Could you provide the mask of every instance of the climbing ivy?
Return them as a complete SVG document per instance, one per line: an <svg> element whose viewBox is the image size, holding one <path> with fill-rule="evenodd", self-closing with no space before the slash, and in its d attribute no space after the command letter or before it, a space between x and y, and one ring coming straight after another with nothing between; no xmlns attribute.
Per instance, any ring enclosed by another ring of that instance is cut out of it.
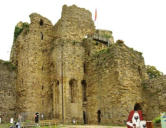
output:
<svg viewBox="0 0 166 128"><path fill-rule="evenodd" d="M26 29L28 32L29 28L29 24L27 23L23 23L21 27L15 26L14 37L14 42L15 42L17 38L24 29Z"/></svg>

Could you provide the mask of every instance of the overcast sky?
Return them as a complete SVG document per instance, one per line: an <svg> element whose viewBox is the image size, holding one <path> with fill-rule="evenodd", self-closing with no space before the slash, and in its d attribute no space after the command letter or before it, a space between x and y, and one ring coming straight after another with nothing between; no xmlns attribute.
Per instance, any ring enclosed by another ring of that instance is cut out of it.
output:
<svg viewBox="0 0 166 128"><path fill-rule="evenodd" d="M80 7L86 8L92 12L93 20L94 18L95 9L97 8L97 15L96 28L109 30L113 31L113 35L115 40L120 39L124 40L125 44L133 48L138 51L142 52L145 59L145 63L149 65L153 65L157 67L162 72L166 73L166 61L165 57L166 53L166 7L166 0L1 0L0 3L0 59L9 60L10 52L12 46L14 29L15 25L20 21L26 22L30 22L29 16L32 12L36 12L47 18L51 20L54 25L61 15L62 6L65 4L70 5L74 4Z"/></svg>

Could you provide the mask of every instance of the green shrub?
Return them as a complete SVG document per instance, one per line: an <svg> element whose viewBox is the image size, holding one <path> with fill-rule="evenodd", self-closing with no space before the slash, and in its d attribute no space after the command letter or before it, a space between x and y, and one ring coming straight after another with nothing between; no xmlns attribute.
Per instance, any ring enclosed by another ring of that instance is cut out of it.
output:
<svg viewBox="0 0 166 128"><path fill-rule="evenodd" d="M149 79L155 78L163 75L163 73L158 70L157 69L155 66L146 65L146 70L149 77Z"/></svg>
<svg viewBox="0 0 166 128"><path fill-rule="evenodd" d="M159 116L155 118L154 117L153 122L155 124L157 124L161 122L160 116Z"/></svg>

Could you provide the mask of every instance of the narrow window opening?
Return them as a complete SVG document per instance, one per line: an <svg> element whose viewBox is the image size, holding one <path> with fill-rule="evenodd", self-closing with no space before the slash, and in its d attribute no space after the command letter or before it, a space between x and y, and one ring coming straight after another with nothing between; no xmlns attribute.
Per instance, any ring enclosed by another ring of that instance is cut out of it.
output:
<svg viewBox="0 0 166 128"><path fill-rule="evenodd" d="M42 70L43 72L44 68L42 65Z"/></svg>
<svg viewBox="0 0 166 128"><path fill-rule="evenodd" d="M83 67L84 73L86 73L86 64L84 62Z"/></svg>
<svg viewBox="0 0 166 128"><path fill-rule="evenodd" d="M43 40L44 36L43 38L43 33L41 31L41 40Z"/></svg>
<svg viewBox="0 0 166 128"><path fill-rule="evenodd" d="M57 79L55 88L56 90L56 100L58 104L59 102L59 92L60 94L59 89L59 81Z"/></svg>
<svg viewBox="0 0 166 128"><path fill-rule="evenodd" d="M43 91L44 87L42 84L42 89Z"/></svg>
<svg viewBox="0 0 166 128"><path fill-rule="evenodd" d="M138 66L138 72L141 77L142 75L142 71L140 66Z"/></svg>
<svg viewBox="0 0 166 128"><path fill-rule="evenodd" d="M87 101L86 93L87 87L86 81L84 80L83 79L81 83L82 85L82 89L83 101Z"/></svg>
<svg viewBox="0 0 166 128"><path fill-rule="evenodd" d="M56 85L59 86L59 81L57 79Z"/></svg>
<svg viewBox="0 0 166 128"><path fill-rule="evenodd" d="M39 23L41 27L42 25L43 27L43 20L41 18Z"/></svg>
<svg viewBox="0 0 166 128"><path fill-rule="evenodd" d="M23 79L21 79L21 83L23 84Z"/></svg>
<svg viewBox="0 0 166 128"><path fill-rule="evenodd" d="M69 81L70 91L70 93L71 103L75 103L76 101L77 92L76 94L77 91L77 81L73 79Z"/></svg>
<svg viewBox="0 0 166 128"><path fill-rule="evenodd" d="M90 51L88 51L88 56L90 56Z"/></svg>

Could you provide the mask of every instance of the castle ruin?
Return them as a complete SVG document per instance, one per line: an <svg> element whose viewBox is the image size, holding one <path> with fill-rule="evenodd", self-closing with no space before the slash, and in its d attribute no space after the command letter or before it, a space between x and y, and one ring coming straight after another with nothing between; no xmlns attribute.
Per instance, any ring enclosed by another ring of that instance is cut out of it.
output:
<svg viewBox="0 0 166 128"><path fill-rule="evenodd" d="M46 18L36 13L32 13L30 16L31 24L19 22L16 27L19 30L14 40L10 60L10 61L7 67L3 61L0 62L0 86L2 94L10 93L10 96L0 96L1 102L1 116L5 119L9 119L11 116L16 118L19 113L24 117L24 120L34 119L34 114L37 112L44 115L44 119L54 119L64 123L71 123L73 119L81 123L95 124L99 123L108 124L124 124L127 118L128 114L133 108L136 103L139 103L142 108L145 119L150 120L159 115L159 113L166 110L166 104L164 101L165 93L163 89L166 87L165 76L152 81L148 79L145 68L144 59L141 53L130 48L123 43L125 42L118 40L115 44L111 31L101 30L96 30L93 22L91 13L87 10L74 6L69 6L64 5L62 11L62 15L59 21L54 25ZM5 111L11 113L7 115L2 113ZM156 87L155 83L162 86ZM11 103L4 102L4 100L8 101ZM11 69L11 66L16 67Z"/></svg>

